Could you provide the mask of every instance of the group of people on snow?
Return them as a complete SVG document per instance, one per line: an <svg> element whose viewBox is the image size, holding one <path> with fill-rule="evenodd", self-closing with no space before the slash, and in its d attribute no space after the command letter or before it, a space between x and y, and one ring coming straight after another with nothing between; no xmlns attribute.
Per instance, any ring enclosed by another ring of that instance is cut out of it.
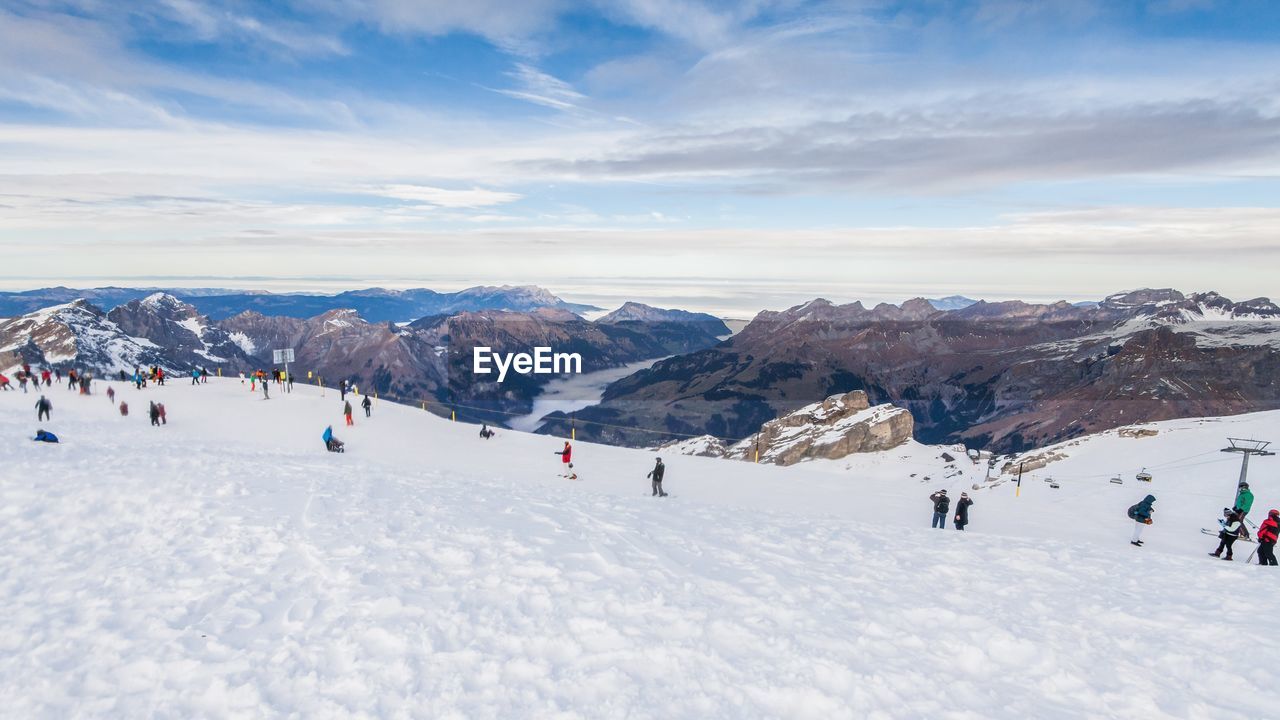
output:
<svg viewBox="0 0 1280 720"><path fill-rule="evenodd" d="M1218 546L1208 555L1228 561L1233 561L1233 546L1238 540L1251 541L1247 517L1254 503L1254 496L1247 482L1243 481L1238 484L1236 496L1231 507L1224 507L1222 517L1219 521ZM1255 526L1257 530L1256 541L1258 545L1257 554L1260 566L1276 566L1275 547L1280 529L1280 510L1271 509L1262 523ZM1128 509L1128 517L1135 522L1131 544L1140 547L1144 544L1141 538L1143 529L1153 522L1155 496L1148 494L1143 500Z"/></svg>
<svg viewBox="0 0 1280 720"><path fill-rule="evenodd" d="M946 489L941 489L928 496L933 503L933 516L930 528L945 529L950 504L950 500ZM968 522L969 507L973 505L973 501L969 497L966 492L962 492L960 498L957 502L953 522L955 529L963 531Z"/></svg>

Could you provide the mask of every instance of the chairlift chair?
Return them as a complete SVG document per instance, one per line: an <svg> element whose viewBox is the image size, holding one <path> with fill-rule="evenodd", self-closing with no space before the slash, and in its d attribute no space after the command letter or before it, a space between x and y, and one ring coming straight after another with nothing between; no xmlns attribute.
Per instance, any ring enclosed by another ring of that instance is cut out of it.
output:
<svg viewBox="0 0 1280 720"><path fill-rule="evenodd" d="M1118 475L1111 478L1110 481L1111 484L1115 484L1122 485L1124 480Z"/></svg>
<svg viewBox="0 0 1280 720"><path fill-rule="evenodd" d="M1144 469L1136 475L1136 480L1142 482L1152 482L1153 476Z"/></svg>

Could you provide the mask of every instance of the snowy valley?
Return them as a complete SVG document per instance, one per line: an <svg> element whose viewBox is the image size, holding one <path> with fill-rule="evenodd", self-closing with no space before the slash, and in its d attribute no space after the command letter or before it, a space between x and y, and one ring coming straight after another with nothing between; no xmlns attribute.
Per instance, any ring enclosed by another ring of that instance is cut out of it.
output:
<svg viewBox="0 0 1280 720"><path fill-rule="evenodd" d="M0 392L0 594L8 619L0 628L0 698L11 717L834 718L1258 718L1278 701L1268 658L1278 658L1276 572L1243 563L1249 544L1231 564L1205 556L1217 540L1200 533L1232 499L1239 458L1219 452L1227 437L1280 438L1280 412L1153 423L1149 433L1106 432L1058 447L1064 458L1025 476L1018 495L1008 474L987 485L985 465L911 440L890 450L780 466L665 453L668 498L651 498L646 478L656 452L574 443L576 481L561 477L557 438L507 431L481 441L476 427L382 400L345 428L337 393L303 385L265 400L237 381L214 379L206 385L113 386L134 411L122 418L99 381L90 397L48 388L59 444L34 443L34 394ZM941 487L975 498L967 532L930 530L928 494ZM1254 460L1255 520L1280 503L1279 460ZM1131 547L1125 509L1150 491L1158 498L1144 548ZM347 445L345 454L325 453L319 435L328 424ZM168 425L150 427L144 409L151 399L166 403ZM1144 466L1155 478L1149 485L1132 479Z"/></svg>

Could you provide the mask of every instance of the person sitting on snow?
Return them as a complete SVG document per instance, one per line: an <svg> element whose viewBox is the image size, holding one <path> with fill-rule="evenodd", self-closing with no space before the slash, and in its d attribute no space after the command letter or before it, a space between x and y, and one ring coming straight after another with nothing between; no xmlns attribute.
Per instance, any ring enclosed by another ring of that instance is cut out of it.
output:
<svg viewBox="0 0 1280 720"><path fill-rule="evenodd" d="M58 443L59 441L55 434L39 429L33 439L34 441L52 443Z"/></svg>
<svg viewBox="0 0 1280 720"><path fill-rule="evenodd" d="M479 437L486 440L491 438L497 434L494 431L488 428L487 424L482 423L482 427L479 433Z"/></svg>
<svg viewBox="0 0 1280 720"><path fill-rule="evenodd" d="M344 453L344 443L334 436L331 426L327 426L322 436L326 448L329 452Z"/></svg>

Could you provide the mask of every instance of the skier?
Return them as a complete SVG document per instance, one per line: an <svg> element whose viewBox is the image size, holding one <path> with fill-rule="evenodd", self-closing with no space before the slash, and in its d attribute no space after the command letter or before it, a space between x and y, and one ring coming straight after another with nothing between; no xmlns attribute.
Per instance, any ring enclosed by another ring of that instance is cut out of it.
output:
<svg viewBox="0 0 1280 720"><path fill-rule="evenodd" d="M347 381L344 379L339 382L340 400L345 402L345 395L347 392Z"/></svg>
<svg viewBox="0 0 1280 720"><path fill-rule="evenodd" d="M35 405L38 413L38 421L42 420L49 420L50 418L51 402L42 394L40 398Z"/></svg>
<svg viewBox="0 0 1280 720"><path fill-rule="evenodd" d="M162 403L157 403L157 407L161 425L167 425L167 417L165 405Z"/></svg>
<svg viewBox="0 0 1280 720"><path fill-rule="evenodd" d="M122 401L119 406L119 411L122 417L127 417L130 412L126 401Z"/></svg>
<svg viewBox="0 0 1280 720"><path fill-rule="evenodd" d="M559 451L555 451L554 454L560 455L562 460L562 465L566 467L565 474L567 477L568 473L568 469L572 469L573 466L571 461L572 449L569 441L565 441L563 449Z"/></svg>
<svg viewBox="0 0 1280 720"><path fill-rule="evenodd" d="M28 379L25 373L20 371L16 373L21 390L24 394L27 393L27 385Z"/></svg>
<svg viewBox="0 0 1280 720"><path fill-rule="evenodd" d="M46 369L41 372L41 378L44 383L46 387L51 387L52 383L52 375L50 370Z"/></svg>
<svg viewBox="0 0 1280 720"><path fill-rule="evenodd" d="M1127 512L1128 517L1134 521L1135 525L1131 541L1131 544L1135 546L1142 546L1141 534L1144 527L1153 523L1152 518L1153 510L1152 505L1156 500L1153 495L1147 495L1142 501L1130 507Z"/></svg>
<svg viewBox="0 0 1280 720"><path fill-rule="evenodd" d="M159 417L159 410L155 402L151 401L149 405L149 415L152 426L160 426Z"/></svg>
<svg viewBox="0 0 1280 720"><path fill-rule="evenodd" d="M934 511L932 521L931 528L945 529L945 522L949 507L950 501L946 490L942 489L930 495L929 498L934 504Z"/></svg>
<svg viewBox="0 0 1280 720"><path fill-rule="evenodd" d="M193 367L191 371L191 384L195 385L199 384L200 374L199 369Z"/></svg>
<svg viewBox="0 0 1280 720"><path fill-rule="evenodd" d="M654 468L645 476L652 479L652 496L667 497L662 485L665 469L662 459L657 457Z"/></svg>
<svg viewBox="0 0 1280 720"><path fill-rule="evenodd" d="M261 388L264 395L264 399L270 399L269 392L269 384L264 377L261 384Z"/></svg>
<svg viewBox="0 0 1280 720"><path fill-rule="evenodd" d="M329 452L344 453L344 443L336 438L333 434L332 426L327 426L322 436L326 448Z"/></svg>
<svg viewBox="0 0 1280 720"><path fill-rule="evenodd" d="M1224 520L1219 520L1219 524L1222 529L1219 534L1220 543L1217 549L1209 554L1215 557L1220 557L1225 548L1226 554L1224 560L1229 561L1233 559L1232 547L1235 541L1244 534L1244 527L1242 518L1238 510L1223 508Z"/></svg>
<svg viewBox="0 0 1280 720"><path fill-rule="evenodd" d="M59 442L57 436L42 429L38 429L36 434L33 440L38 442L57 443Z"/></svg>
<svg viewBox="0 0 1280 720"><path fill-rule="evenodd" d="M0 391L9 391L13 390L9 378L0 373Z"/></svg>
<svg viewBox="0 0 1280 720"><path fill-rule="evenodd" d="M1258 528L1257 533L1259 565L1268 566L1277 566L1277 560L1275 554L1275 547L1280 530L1280 510L1270 509L1268 516Z"/></svg>
<svg viewBox="0 0 1280 720"><path fill-rule="evenodd" d="M963 531L968 522L968 509L974 502L968 497L967 492L962 492L959 500L956 506L956 513L954 517L954 525L956 530Z"/></svg>
<svg viewBox="0 0 1280 720"><path fill-rule="evenodd" d="M488 428L487 424L482 423L482 427L479 433L480 438L488 440L497 434L492 430Z"/></svg>
<svg viewBox="0 0 1280 720"><path fill-rule="evenodd" d="M352 407L349 401L344 401L344 408L343 412L345 417L345 422L347 426L353 426Z"/></svg>
<svg viewBox="0 0 1280 720"><path fill-rule="evenodd" d="M1250 510L1254 501L1254 497L1246 481L1238 486L1238 493L1234 503L1234 509L1239 511L1242 521Z"/></svg>
<svg viewBox="0 0 1280 720"><path fill-rule="evenodd" d="M294 379L293 374L294 373L290 372L286 374L286 392L291 393L294 385Z"/></svg>
<svg viewBox="0 0 1280 720"><path fill-rule="evenodd" d="M365 395L361 404L363 408L367 418L371 417L371 412L372 402L369 397Z"/></svg>
<svg viewBox="0 0 1280 720"><path fill-rule="evenodd" d="M201 384L207 384L208 377L208 373L207 368L202 366L199 371L199 375Z"/></svg>
<svg viewBox="0 0 1280 720"><path fill-rule="evenodd" d="M107 396L110 402L114 405L115 392L113 387L109 386L107 392Z"/></svg>

